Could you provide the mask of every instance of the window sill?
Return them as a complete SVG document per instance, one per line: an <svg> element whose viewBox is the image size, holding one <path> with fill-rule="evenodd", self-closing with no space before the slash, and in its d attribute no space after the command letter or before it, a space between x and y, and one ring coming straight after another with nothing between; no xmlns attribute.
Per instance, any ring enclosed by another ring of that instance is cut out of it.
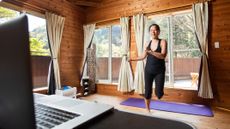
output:
<svg viewBox="0 0 230 129"><path fill-rule="evenodd" d="M175 86L169 85L171 84L167 84L166 83L165 88L179 90L186 90L197 91L197 87L189 87ZM95 84L98 84L101 85L99 84L104 85L113 85L117 86L118 84L119 83L115 83L103 82L98 82Z"/></svg>
<svg viewBox="0 0 230 129"><path fill-rule="evenodd" d="M37 88L33 89L33 92L45 91L46 90L47 92L48 88L49 87L40 87L42 88Z"/></svg>
<svg viewBox="0 0 230 129"><path fill-rule="evenodd" d="M192 86L190 87L174 86L167 84L166 83L165 88L173 89L184 90L188 90L197 91L197 87Z"/></svg>
<svg viewBox="0 0 230 129"><path fill-rule="evenodd" d="M98 82L95 84L99 84L100 86L100 84L105 85L118 85L118 83L114 83L104 82Z"/></svg>

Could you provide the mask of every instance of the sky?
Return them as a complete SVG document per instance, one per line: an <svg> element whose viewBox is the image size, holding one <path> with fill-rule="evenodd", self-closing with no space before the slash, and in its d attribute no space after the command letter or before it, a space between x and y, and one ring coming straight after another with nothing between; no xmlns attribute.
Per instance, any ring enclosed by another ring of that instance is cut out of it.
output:
<svg viewBox="0 0 230 129"><path fill-rule="evenodd" d="M45 24L46 24L45 19L40 18L29 14L27 14L29 22L29 31L31 31L36 28ZM9 18L2 18L1 20L0 18L0 23L1 23L5 22L9 20ZM16 11L9 9L8 10L15 11L13 12L17 13L17 15L19 15L21 14L17 11Z"/></svg>
<svg viewBox="0 0 230 129"><path fill-rule="evenodd" d="M31 31L36 28L45 24L45 19L44 19L34 16L27 14L29 22L29 31Z"/></svg>

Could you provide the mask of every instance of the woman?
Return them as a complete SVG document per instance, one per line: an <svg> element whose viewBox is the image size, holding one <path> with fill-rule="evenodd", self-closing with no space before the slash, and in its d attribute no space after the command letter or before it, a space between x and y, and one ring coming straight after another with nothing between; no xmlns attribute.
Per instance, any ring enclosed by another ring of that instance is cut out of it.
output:
<svg viewBox="0 0 230 129"><path fill-rule="evenodd" d="M164 60L167 54L167 44L166 40L160 39L159 40L160 29L159 25L155 24L151 24L153 25L150 25L149 30L151 37L151 41L147 44L145 46L146 49L145 50L141 56L134 59L130 59L130 61L137 61L144 60L147 56L147 60L145 68L145 103L147 111L150 112L150 102L152 95L152 86L154 79L155 81L155 93L159 100L160 99L161 99L164 94L164 90L165 74L165 60Z"/></svg>

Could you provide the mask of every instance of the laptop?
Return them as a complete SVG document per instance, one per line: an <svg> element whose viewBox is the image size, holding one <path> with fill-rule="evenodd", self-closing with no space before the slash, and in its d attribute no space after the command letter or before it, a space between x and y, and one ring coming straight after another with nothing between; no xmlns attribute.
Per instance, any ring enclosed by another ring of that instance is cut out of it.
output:
<svg viewBox="0 0 230 129"><path fill-rule="evenodd" d="M113 106L95 102L89 102L87 101L60 96L54 95L49 95L33 94L32 89L32 79L30 59L29 42L28 22L27 18L28 17L24 14L16 18L5 23L0 24L0 91L0 129L14 129L18 128L23 129L47 128L60 129L68 129L77 127L82 124L104 113L113 109Z"/></svg>

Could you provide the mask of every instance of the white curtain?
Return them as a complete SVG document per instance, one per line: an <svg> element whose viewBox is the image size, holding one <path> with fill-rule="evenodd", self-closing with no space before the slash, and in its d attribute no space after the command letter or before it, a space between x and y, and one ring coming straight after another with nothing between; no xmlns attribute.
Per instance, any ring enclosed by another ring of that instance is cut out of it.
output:
<svg viewBox="0 0 230 129"><path fill-rule="evenodd" d="M52 60L53 64L54 74L55 79L56 89L60 89L61 87L60 74L59 67L58 58L60 47L62 36L64 26L65 18L54 14L52 13L46 12L45 16L46 18L47 24L47 28L49 41L51 52Z"/></svg>
<svg viewBox="0 0 230 129"><path fill-rule="evenodd" d="M87 76L87 63L86 59L87 55L87 48L90 48L92 39L93 39L93 37L95 29L95 24L87 24L89 25L85 25L83 26L84 34L84 51L83 66L83 75L82 75L80 84L82 85L82 79Z"/></svg>
<svg viewBox="0 0 230 129"><path fill-rule="evenodd" d="M208 2L206 2L204 3L193 4L192 6L192 10L193 12L194 22L196 35L199 43L198 45L200 46L200 50L202 53L201 67L199 75L199 81L198 88L199 86L198 92L198 96L202 97L203 98L213 98L213 94L210 80L208 64L208 27L209 23L208 18Z"/></svg>
<svg viewBox="0 0 230 129"><path fill-rule="evenodd" d="M135 37L137 48L138 56L139 56L143 53L144 49L144 33L145 19L146 19L144 15L143 14L140 14L133 16L134 25ZM134 82L135 92L140 94L144 94L144 88L145 84L144 81L144 61L137 61L135 75Z"/></svg>
<svg viewBox="0 0 230 129"><path fill-rule="evenodd" d="M130 38L129 21L129 17L124 17L120 18L121 29L122 49L122 53L123 55L121 64L120 69L118 83L118 91L125 92L129 92L133 90L133 80L132 71L130 66L130 62L127 61L127 57L129 56L129 50Z"/></svg>

